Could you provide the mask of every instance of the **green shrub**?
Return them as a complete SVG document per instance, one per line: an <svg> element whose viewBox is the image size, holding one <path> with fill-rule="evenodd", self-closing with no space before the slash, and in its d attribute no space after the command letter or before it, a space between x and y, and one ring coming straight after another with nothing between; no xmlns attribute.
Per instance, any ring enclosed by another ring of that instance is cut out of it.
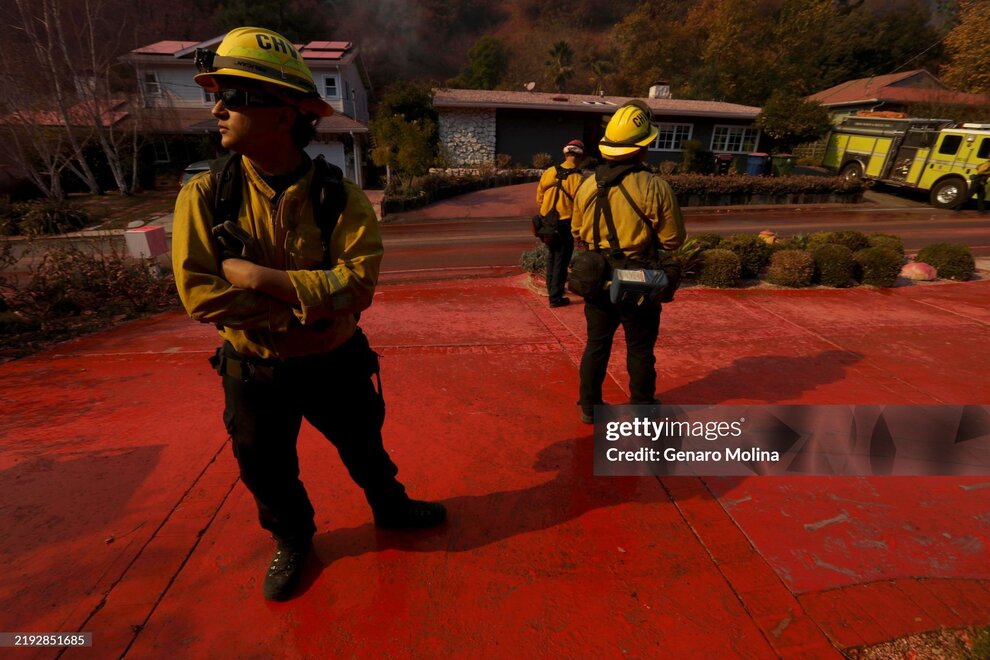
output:
<svg viewBox="0 0 990 660"><path fill-rule="evenodd" d="M0 200L0 235L11 236L20 234L20 224L25 208L25 204L11 204L5 201Z"/></svg>
<svg viewBox="0 0 990 660"><path fill-rule="evenodd" d="M667 255L680 266L683 277L693 277L701 269L702 257L703 253L706 248L699 243L695 237L690 237L677 249ZM661 262L665 264L666 260L661 254Z"/></svg>
<svg viewBox="0 0 990 660"><path fill-rule="evenodd" d="M499 169L507 169L511 167L512 161L512 156L507 154L497 154L495 158L496 167Z"/></svg>
<svg viewBox="0 0 990 660"><path fill-rule="evenodd" d="M802 250L804 249L790 244L787 240L779 238L773 242L768 244L771 249L771 255L774 255L779 252L787 250Z"/></svg>
<svg viewBox="0 0 990 660"><path fill-rule="evenodd" d="M856 263L853 257L853 252L844 246L835 244L825 244L815 248L811 253L815 268L814 281L828 287L846 287L853 284L856 270Z"/></svg>
<svg viewBox="0 0 990 660"><path fill-rule="evenodd" d="M722 240L722 236L714 233L702 233L691 236L698 246L700 246L702 250L706 250L713 249L719 246Z"/></svg>
<svg viewBox="0 0 990 660"><path fill-rule="evenodd" d="M686 140L682 142L682 159L679 170L682 173L709 174L712 169L712 153L702 149L702 142L698 140Z"/></svg>
<svg viewBox="0 0 990 660"><path fill-rule="evenodd" d="M808 243L809 249L813 249L819 245L830 244L842 245L854 252L870 247L867 237L863 232L847 230L846 231L830 232L819 232L812 234L809 238Z"/></svg>
<svg viewBox="0 0 990 660"><path fill-rule="evenodd" d="M729 288L737 286L741 271L741 261L737 254L729 250L717 248L704 251L702 255L701 267L698 277L698 282L706 286L721 288Z"/></svg>
<svg viewBox="0 0 990 660"><path fill-rule="evenodd" d="M784 240L784 243L792 249L801 249L805 250L810 249L809 242L809 236L802 233L800 233Z"/></svg>
<svg viewBox="0 0 990 660"><path fill-rule="evenodd" d="M541 169L545 169L554 164L554 160L551 154L544 152L541 152L534 154L531 161L534 168Z"/></svg>
<svg viewBox="0 0 990 660"><path fill-rule="evenodd" d="M16 221L17 228L15 233L26 234L52 234L76 231L84 227L89 220L88 214L80 207L68 201L56 200L44 200L13 205L10 216L19 215Z"/></svg>
<svg viewBox="0 0 990 660"><path fill-rule="evenodd" d="M741 278L756 278L769 262L772 252L771 246L757 236L745 234L736 234L723 239L718 247L730 250L739 256L741 267Z"/></svg>
<svg viewBox="0 0 990 660"><path fill-rule="evenodd" d="M549 250L544 243L534 248L523 252L520 259L520 264L525 271L531 274L546 277L547 262L549 254Z"/></svg>
<svg viewBox="0 0 990 660"><path fill-rule="evenodd" d="M807 247L810 251L822 245L829 244L838 244L838 232L816 232L807 237Z"/></svg>
<svg viewBox="0 0 990 660"><path fill-rule="evenodd" d="M925 247L917 254L916 261L927 263L935 268L940 278L962 281L968 281L975 271L975 260L969 247L961 244L951 243L937 243Z"/></svg>
<svg viewBox="0 0 990 660"><path fill-rule="evenodd" d="M855 253L856 251L870 247L867 236L861 232L853 230L845 230L836 232L834 243L839 245L843 245Z"/></svg>
<svg viewBox="0 0 990 660"><path fill-rule="evenodd" d="M853 257L859 268L862 283L874 286L886 288L891 287L895 284L902 265L903 257L890 248L878 247L872 247L860 250L854 253Z"/></svg>
<svg viewBox="0 0 990 660"><path fill-rule="evenodd" d="M867 236L869 247L885 247L893 249L903 256L905 253L903 241L900 237L894 235L878 233L874 233Z"/></svg>
<svg viewBox="0 0 990 660"><path fill-rule="evenodd" d="M776 285L794 288L802 288L811 285L814 269L814 261L807 251L790 249L774 252L768 271L768 281Z"/></svg>

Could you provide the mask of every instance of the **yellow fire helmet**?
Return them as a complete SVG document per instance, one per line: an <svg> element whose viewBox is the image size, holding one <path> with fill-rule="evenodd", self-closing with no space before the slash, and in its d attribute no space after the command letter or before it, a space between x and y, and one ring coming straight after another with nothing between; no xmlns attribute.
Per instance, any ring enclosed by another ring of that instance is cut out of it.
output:
<svg viewBox="0 0 990 660"><path fill-rule="evenodd" d="M199 72L193 79L209 92L219 91L221 86L215 77L224 76L248 79L265 83L288 91L286 98L303 112L317 116L330 116L334 109L321 98L309 67L290 41L274 31L255 27L241 27L230 31L224 38L215 52L207 49L196 49L195 63Z"/></svg>
<svg viewBox="0 0 990 660"><path fill-rule="evenodd" d="M621 160L638 152L641 148L650 144L656 139L659 129L652 122L652 112L645 102L638 100L631 100L622 105L608 122L604 136L599 143L599 150L604 158L612 160Z"/></svg>

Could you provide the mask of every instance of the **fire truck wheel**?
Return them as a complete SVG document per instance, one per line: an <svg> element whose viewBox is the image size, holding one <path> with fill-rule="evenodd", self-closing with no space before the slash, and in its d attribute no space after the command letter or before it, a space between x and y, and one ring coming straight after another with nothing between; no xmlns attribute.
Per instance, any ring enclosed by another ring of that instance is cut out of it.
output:
<svg viewBox="0 0 990 660"><path fill-rule="evenodd" d="M954 208L967 197L968 186L962 178L954 177L950 177L940 181L933 186L930 192L930 203L934 208L948 209Z"/></svg>
<svg viewBox="0 0 990 660"><path fill-rule="evenodd" d="M863 176L863 167L859 162L853 161L844 165L839 174L843 178L849 181L861 180Z"/></svg>

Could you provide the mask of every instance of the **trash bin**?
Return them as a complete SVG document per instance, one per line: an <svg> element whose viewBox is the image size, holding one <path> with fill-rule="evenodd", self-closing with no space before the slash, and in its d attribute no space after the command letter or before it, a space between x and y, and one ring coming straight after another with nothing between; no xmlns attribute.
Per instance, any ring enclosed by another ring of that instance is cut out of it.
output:
<svg viewBox="0 0 990 660"><path fill-rule="evenodd" d="M791 174L795 165L796 157L792 155L775 155L771 157L772 176L785 176Z"/></svg>
<svg viewBox="0 0 990 660"><path fill-rule="evenodd" d="M715 168L715 175L727 175L731 169L733 157L733 154L718 154L714 156Z"/></svg>
<svg viewBox="0 0 990 660"><path fill-rule="evenodd" d="M746 174L752 176L761 176L765 174L768 157L766 153L757 152L748 154Z"/></svg>

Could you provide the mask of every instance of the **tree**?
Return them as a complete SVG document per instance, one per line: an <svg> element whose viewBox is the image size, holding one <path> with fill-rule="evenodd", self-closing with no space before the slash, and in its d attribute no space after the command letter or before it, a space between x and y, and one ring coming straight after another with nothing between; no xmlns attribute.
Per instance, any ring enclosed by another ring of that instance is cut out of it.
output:
<svg viewBox="0 0 990 660"><path fill-rule="evenodd" d="M787 92L775 92L763 107L754 124L775 140L779 153L791 153L796 146L819 138L831 128L832 124L827 110L817 102L806 101L799 97Z"/></svg>
<svg viewBox="0 0 990 660"><path fill-rule="evenodd" d="M319 2L305 0L228 0L221 4L217 16L217 25L224 31L247 25L263 26L279 33L295 42L308 42L314 39L325 38L328 20Z"/></svg>
<svg viewBox="0 0 990 660"><path fill-rule="evenodd" d="M612 82L615 93L637 96L643 95L655 80L668 80L675 95L691 98L717 98L719 94L713 81L714 67L702 61L701 56L719 0L648 0L641 3L612 28L609 37L615 49L615 71Z"/></svg>
<svg viewBox="0 0 990 660"><path fill-rule="evenodd" d="M135 14L127 14L127 0L16 0L14 39L1 45L5 52L0 58L6 83L3 92L10 100L7 106L18 112L17 153L30 154L43 166L46 181L56 170L67 169L77 175L92 193L102 193L101 185L88 158L95 152L104 160L118 190L123 194L131 194L135 185L141 119L136 77L118 59L132 43ZM69 157L57 168L51 155L65 148ZM44 194L57 196L61 193L54 181L43 186ZM62 132L58 140L53 140L52 132ZM53 152L49 147L56 144L59 148Z"/></svg>
<svg viewBox="0 0 990 660"><path fill-rule="evenodd" d="M4 76L10 84L22 83L35 89L39 87L47 91L45 97L52 106L32 114L32 121L48 123L54 115L54 126L62 129L71 157L64 164L83 181L92 193L101 193L100 187L84 153L89 136L79 130L78 111L72 112L75 105L72 62L64 24L63 7L59 0L41 0L37 2L15 0L20 40L17 49L19 57L9 52L0 58L4 64ZM10 67L22 65L25 58L30 58L30 75L25 80L24 69L11 71ZM21 117L26 120L28 115L21 113ZM43 111L50 110L51 115Z"/></svg>
<svg viewBox="0 0 990 660"><path fill-rule="evenodd" d="M574 72L572 64L574 56L574 51L566 41L562 40L553 44L549 52L549 58L546 63L547 70L552 81L558 92L563 92L568 80L573 76Z"/></svg>
<svg viewBox="0 0 990 660"><path fill-rule="evenodd" d="M401 82L392 86L382 98L374 118L368 126L373 147L371 155L376 165L386 167L388 182L386 188L391 189L393 169L399 179L400 184L404 183L407 188L414 177L424 174L435 161L438 143L436 115L428 87L421 83ZM408 177L406 181L402 181L403 176Z"/></svg>
<svg viewBox="0 0 990 660"><path fill-rule="evenodd" d="M604 95L605 91L605 85L607 77L612 73L613 69L611 62L597 58L590 63L590 70L592 74L591 81L594 85L594 89L593 93L596 95Z"/></svg>
<svg viewBox="0 0 990 660"><path fill-rule="evenodd" d="M960 90L973 93L990 93L990 14L987 10L986 3L979 0L960 0L958 22L952 29L946 38L945 45L950 59L941 71L942 80L949 85Z"/></svg>
<svg viewBox="0 0 990 660"><path fill-rule="evenodd" d="M508 63L508 50L504 42L498 38L490 35L485 35L476 41L469 51L467 67L461 72L459 76L451 81L454 86L472 89L495 89L504 77Z"/></svg>

